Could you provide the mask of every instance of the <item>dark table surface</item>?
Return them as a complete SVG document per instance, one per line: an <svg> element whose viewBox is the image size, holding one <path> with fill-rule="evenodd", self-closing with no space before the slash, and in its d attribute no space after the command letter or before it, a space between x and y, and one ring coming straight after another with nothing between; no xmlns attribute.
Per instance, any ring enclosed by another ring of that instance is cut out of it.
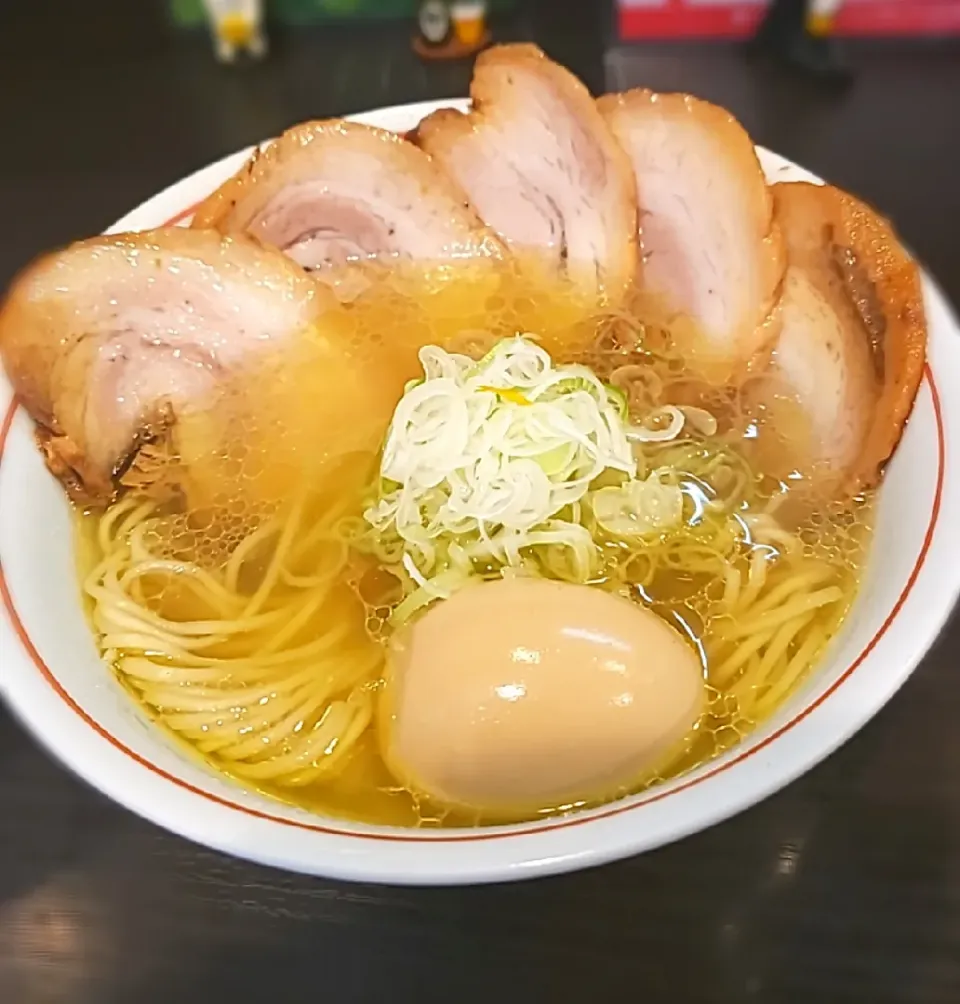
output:
<svg viewBox="0 0 960 1004"><path fill-rule="evenodd" d="M209 1001L338 1002L609 1000L793 1004L957 1004L960 997L960 629L955 622L892 704L830 760L775 797L721 826L660 851L587 873L509 887L425 891L352 886L300 878L231 860L160 831L100 797L48 756L0 709L0 1003L5 1004L190 1004ZM423 67L409 54L405 29L311 31L279 43L270 63L243 73L216 67L203 40L173 39L154 27L147 2L37 3L0 5L0 284L40 249L98 231L139 201L188 171L303 118L466 92L466 67ZM951 44L857 49L859 79L846 94L831 94L769 69L749 65L728 48L602 50L600 18L543 4L546 15L521 17L506 29L516 37L536 37L595 88L634 85L693 91L731 107L757 139L874 202L892 217L955 302L960 301L960 48Z"/></svg>

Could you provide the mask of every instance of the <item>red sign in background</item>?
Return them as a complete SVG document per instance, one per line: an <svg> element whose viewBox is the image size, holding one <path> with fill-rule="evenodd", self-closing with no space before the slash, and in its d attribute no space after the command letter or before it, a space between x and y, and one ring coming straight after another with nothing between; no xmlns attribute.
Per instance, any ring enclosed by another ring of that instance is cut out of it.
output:
<svg viewBox="0 0 960 1004"><path fill-rule="evenodd" d="M651 38L715 37L736 38L748 37L758 25L768 0L617 0L620 36L624 41ZM836 17L837 34L852 36L905 36L951 34L960 34L960 0L845 0Z"/></svg>

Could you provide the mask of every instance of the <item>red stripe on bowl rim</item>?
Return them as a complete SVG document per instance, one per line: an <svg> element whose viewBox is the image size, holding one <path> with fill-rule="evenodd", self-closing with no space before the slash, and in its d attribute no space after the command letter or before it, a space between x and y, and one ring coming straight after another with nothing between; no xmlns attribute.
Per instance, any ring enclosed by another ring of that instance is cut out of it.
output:
<svg viewBox="0 0 960 1004"><path fill-rule="evenodd" d="M162 226L175 226L192 217L197 209L203 204L200 200L179 212L166 221Z"/></svg>
<svg viewBox="0 0 960 1004"><path fill-rule="evenodd" d="M509 839L573 828L638 810L695 787L729 770L767 748L814 712L859 668L889 629L901 611L918 578L932 543L940 513L945 472L945 442L940 395L929 363L924 366L924 380L929 387L936 421L938 465L935 493L927 530L912 570L895 604L873 637L833 684L786 723L759 743L700 775L663 791L654 790L648 795L637 800L620 800L604 809L592 810L546 823L463 832L366 832L281 817L237 803L202 789L170 773L129 748L95 720L73 699L43 660L24 626L14 605L3 569L0 563L0 600L26 654L53 690L73 712L101 737L126 756L159 777L209 801L252 817L311 832L359 840L430 844L476 842ZM0 426L0 465L19 402L13 399ZM175 225L193 214L198 203L173 216L165 225Z"/></svg>

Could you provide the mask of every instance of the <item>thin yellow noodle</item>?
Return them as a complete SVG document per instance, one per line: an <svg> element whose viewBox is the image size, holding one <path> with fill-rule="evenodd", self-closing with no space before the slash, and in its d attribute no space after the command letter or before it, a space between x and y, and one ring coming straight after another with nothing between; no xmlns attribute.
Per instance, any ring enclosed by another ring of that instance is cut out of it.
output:
<svg viewBox="0 0 960 1004"><path fill-rule="evenodd" d="M293 638L309 618L312 613L316 613L331 597L329 586L322 586L309 592L304 591L286 611L287 621L280 621L275 627L276 621L272 621L263 628L259 628L252 632L243 631L237 634L248 635L257 646L257 658L271 655Z"/></svg>
<svg viewBox="0 0 960 1004"><path fill-rule="evenodd" d="M193 703L190 695L197 694L197 710L219 711L221 705L253 709L267 695L276 695L283 691L291 691L307 683L316 689L324 685L343 688L374 667L380 658L379 653L362 653L319 662L310 661L304 665L283 669L283 675L275 674L255 680L237 680L233 674L226 676L220 686L208 686L212 681L196 680L192 671L186 680L182 673L175 678L156 681L144 680L144 689L161 688L155 691L161 695L179 689L188 703Z"/></svg>
<svg viewBox="0 0 960 1004"><path fill-rule="evenodd" d="M305 507L300 498L285 519L274 518L245 536L234 549L227 564L216 575L194 562L158 555L148 534L162 532L154 504L126 499L102 515L96 531L101 557L83 585L92 602L103 655L167 727L242 774L247 770L277 783L305 783L328 772L367 727L372 715L370 695L333 700L333 695L367 685L383 660L378 646L345 655L335 650L357 625L336 604L334 588L349 556L346 542L333 536L333 511L310 520L309 530L299 535ZM154 590L161 594L165 581L185 589L218 616L184 621L167 618L153 608ZM244 595L239 586L244 567L256 549L269 544L270 554L253 595ZM311 639L291 647L291 642L314 621L325 626Z"/></svg>
<svg viewBox="0 0 960 1004"><path fill-rule="evenodd" d="M154 553L146 542L146 536L148 532L155 531L160 521L154 518L133 526L128 531L121 534L114 543L124 542L129 550L131 562L136 563L154 558Z"/></svg>
<svg viewBox="0 0 960 1004"><path fill-rule="evenodd" d="M265 641L259 649L258 654L271 654L279 649L295 636L322 604L329 599L330 593L328 588L322 588L309 595L299 610L289 615L289 618L273 636Z"/></svg>
<svg viewBox="0 0 960 1004"><path fill-rule="evenodd" d="M111 607L111 615L118 623L130 625L137 624L156 628L182 639L196 639L199 643L213 636L221 637L235 633L249 633L282 620L290 612L283 609L277 609L254 615L220 620L186 621L173 621L155 613L127 597L108 597ZM95 599L104 598L100 589L89 591Z"/></svg>
<svg viewBox="0 0 960 1004"><path fill-rule="evenodd" d="M102 581L109 577L118 582L117 571L124 563L126 555L119 553L110 557L99 563L83 581L82 586L85 592L97 587Z"/></svg>
<svg viewBox="0 0 960 1004"><path fill-rule="evenodd" d="M768 683L774 666L786 655L789 648L799 633L803 631L809 624L813 615L807 614L785 623L778 629L769 643L764 650L758 668L759 680L757 685ZM736 690L740 682L738 681L734 688Z"/></svg>
<svg viewBox="0 0 960 1004"><path fill-rule="evenodd" d="M714 645L733 642L739 637L750 634L750 630L743 630L743 614L753 616L765 613L781 605L793 595L833 575L834 571L828 566L820 565L802 572L791 573L787 579L779 583L767 592L758 591L758 597L746 612L742 608L746 606L742 597L732 602L725 602L727 589L725 584L725 597L720 603L720 610L737 609L737 617L724 618L730 625L725 629L716 624ZM724 685L734 678L751 654L758 651L771 641L773 625L768 625L768 630L758 629L737 646L710 674L710 680L718 685ZM731 565L725 569L726 575L739 574Z"/></svg>
<svg viewBox="0 0 960 1004"><path fill-rule="evenodd" d="M137 523L154 509L153 503L142 503L138 506L134 499L130 498L117 503L109 509L101 516L98 526L98 542L101 552L105 553L110 550L113 540L123 536L119 531L115 536L113 531L121 521L131 524ZM132 519L123 520L132 510L134 514Z"/></svg>
<svg viewBox="0 0 960 1004"><path fill-rule="evenodd" d="M346 617L337 617L322 636L299 646L288 648L278 653L266 648L259 648L247 655L236 657L221 657L215 660L211 657L203 657L203 662L213 665L215 661L224 666L253 669L287 665L291 662L310 658L316 663L319 657L330 650L336 644L349 634L351 626Z"/></svg>
<svg viewBox="0 0 960 1004"><path fill-rule="evenodd" d="M283 584L292 588L302 590L315 588L333 582L342 571L345 566L345 562L332 571L313 576L302 576L291 573L285 569L281 569L281 580Z"/></svg>
<svg viewBox="0 0 960 1004"><path fill-rule="evenodd" d="M219 681L199 680L194 670L174 669L175 676L158 678L148 673L141 673L141 667L132 667L126 671L144 691L156 696L157 702L170 712L207 711L252 707L271 694L275 694L281 688L290 689L322 679L324 674L332 673L338 664L334 659L323 663L308 662L256 680L238 680L227 670ZM148 660L150 667L158 665Z"/></svg>
<svg viewBox="0 0 960 1004"><path fill-rule="evenodd" d="M206 590L207 598L211 605L221 609L226 616L233 608L239 606L238 597L220 584L210 573L191 562L179 562L169 559L151 558L142 561L127 569L119 579L120 587L125 590L136 580L149 575L163 575L176 576L178 584L191 588L203 600L202 590Z"/></svg>
<svg viewBox="0 0 960 1004"><path fill-rule="evenodd" d="M768 558L766 554L759 550L755 550L751 553L749 566L747 584L740 594L738 606L742 609L749 607L756 599L765 584L767 576L767 566Z"/></svg>
<svg viewBox="0 0 960 1004"><path fill-rule="evenodd" d="M771 495L764 509L764 514L769 516L774 517L777 510L780 509L790 493L780 488L775 494Z"/></svg>
<svg viewBox="0 0 960 1004"><path fill-rule="evenodd" d="M784 554L791 554L797 550L797 541L795 537L785 531L774 528L768 528L754 532L754 539L758 544L777 547L781 549Z"/></svg>
<svg viewBox="0 0 960 1004"><path fill-rule="evenodd" d="M784 658L789 647L797 635L809 621L810 615L806 617L800 617L782 624L765 647L755 668L746 673L731 686L730 691L736 698L743 713L746 714L749 706L755 702L761 690L770 683L770 679L777 664Z"/></svg>
<svg viewBox="0 0 960 1004"><path fill-rule="evenodd" d="M175 731L198 738L211 739L223 736L232 746L244 742L247 733L253 731L253 747L247 755L254 755L272 738L263 729L275 726L292 714L298 717L309 714L311 707L325 701L336 685L336 679L327 679L328 687L310 687L309 680L290 690L278 682L277 693L265 702L226 711L207 709L197 712L165 712L167 725Z"/></svg>
<svg viewBox="0 0 960 1004"><path fill-rule="evenodd" d="M212 635L222 636L227 634L240 633L247 634L269 627L291 615L291 608L279 608L252 615L242 615L231 618L183 621L178 621L163 617L137 601L126 596L115 597L102 587L95 587L87 591L96 598L102 598L111 604L118 618L121 614L158 628L177 636L201 638ZM296 611L301 605L311 602L312 596L308 594L290 599Z"/></svg>
<svg viewBox="0 0 960 1004"><path fill-rule="evenodd" d="M336 560L326 563L323 571L315 574L307 575L295 574L285 567L281 569L281 579L285 585L297 589L308 589L334 581L342 572L348 561L348 548L344 542L333 542L330 546L336 549Z"/></svg>
<svg viewBox="0 0 960 1004"><path fill-rule="evenodd" d="M812 664L825 641L825 636L822 630L814 628L806 637L778 678L757 703L756 712L758 716L763 716L773 709L796 683Z"/></svg>
<svg viewBox="0 0 960 1004"><path fill-rule="evenodd" d="M168 641L179 646L182 651L188 655L201 649L213 647L223 642L225 636L210 635L193 637L176 635L166 629L165 625L146 622L134 614L116 606L108 605L99 598L93 614L94 624L104 637L105 644L109 640L109 647L134 647L135 643L126 641L121 644L116 638L122 636L129 638L136 636L149 639L148 647L152 648L160 641L162 650Z"/></svg>
<svg viewBox="0 0 960 1004"><path fill-rule="evenodd" d="M309 715L311 707L321 703L337 690L352 685L357 678L374 666L367 660L350 665L350 672L338 661L335 669L325 675L314 673L303 679L299 673L296 677L272 681L270 692L274 695L267 701L246 701L229 720L224 719L224 710L215 705L196 711L169 714L166 720L169 727L179 732L192 733L203 739L231 735L231 742L238 738L240 729L258 717L260 728L290 715ZM264 744L265 734L261 731L254 739ZM255 743L250 753L256 753L260 748ZM235 699L229 707L237 708Z"/></svg>
<svg viewBox="0 0 960 1004"><path fill-rule="evenodd" d="M730 608L735 607L740 594L742 577L738 569L731 564L727 564L724 568L724 588L721 600L721 605Z"/></svg>
<svg viewBox="0 0 960 1004"><path fill-rule="evenodd" d="M171 663L146 660L150 665L162 670L162 679L169 679L171 674L181 674L184 682L219 682L228 674L235 679L243 677L246 682L255 682L270 674L276 668L311 659L316 666L318 660L349 632L351 626L341 620L331 625L330 631L308 643L285 651L261 657L254 653L247 656L228 658L197 655L182 649L175 650L169 647L157 646L156 651L163 652L165 658L176 658L182 663L178 667ZM137 644L127 646L117 644L114 648L143 648ZM139 657L127 656L127 659Z"/></svg>
<svg viewBox="0 0 960 1004"><path fill-rule="evenodd" d="M303 504L302 499L294 503L293 509L284 526L270 562L261 582L245 608L244 612L246 616L252 616L259 610L275 586L287 554L300 521L300 516Z"/></svg>
<svg viewBox="0 0 960 1004"><path fill-rule="evenodd" d="M119 675L141 687L146 683L181 685L191 681L182 680L183 669L168 662L156 661L141 655L131 655L115 654L112 661ZM107 649L104 653L104 659L107 660L107 655L112 651L116 653L118 649ZM223 678L223 673L218 671L217 681ZM140 646L130 646L128 650L136 648Z"/></svg>
<svg viewBox="0 0 960 1004"><path fill-rule="evenodd" d="M255 718L247 711L233 717L232 721L219 721L213 718L213 724L203 725L200 715L182 720L172 716L167 722L176 730L197 740L200 747L206 751L215 751L223 758L233 760L257 760L263 756L274 757L281 744L292 742L305 723L314 717L335 691L354 684L361 671L368 674L370 667L362 663L353 667L353 672L348 679L342 674L332 674L318 690L316 685L301 687L297 693L272 700L263 708L247 709L266 712ZM213 716L207 716L208 723Z"/></svg>
<svg viewBox="0 0 960 1004"><path fill-rule="evenodd" d="M145 542L144 538L148 528L156 521L150 520L143 524L136 525L112 542L110 547L114 554L118 552L124 556L124 565L135 565L141 561L153 559L156 555Z"/></svg>
<svg viewBox="0 0 960 1004"><path fill-rule="evenodd" d="M132 664L123 670L141 679L157 682L176 682L185 686L207 684L215 686L231 681L238 685L250 686L263 682L278 670L291 671L297 664L309 661L314 667L324 667L327 660L316 641L279 653L270 660L257 658L256 654L234 658L207 658L192 653L157 647L150 650L163 654L153 657L125 656L125 660L136 660L136 665ZM135 646L121 646L116 647L129 649Z"/></svg>
<svg viewBox="0 0 960 1004"><path fill-rule="evenodd" d="M238 708L256 706L263 700L276 694L279 687L294 689L317 678L316 668L312 664L282 682L274 680L253 686L241 687L218 687L193 686L188 683L157 683L145 680L141 685L144 698L169 712L201 712L216 713Z"/></svg>
<svg viewBox="0 0 960 1004"><path fill-rule="evenodd" d="M373 697L365 687L353 691L347 699L346 706L351 713L344 725L339 736L325 736L324 758L315 762L307 771L300 771L290 776L285 783L299 786L306 782L305 774L313 774L315 779L318 773L327 774L341 766L350 750L370 724L373 717Z"/></svg>
<svg viewBox="0 0 960 1004"><path fill-rule="evenodd" d="M837 601L843 599L843 591L837 586L830 586L793 600L780 608L768 611L754 618L747 618L737 623L727 637L733 639L777 627L799 615Z"/></svg>
<svg viewBox="0 0 960 1004"><path fill-rule="evenodd" d="M226 563L223 574L226 588L235 594L239 594L239 578L244 564L256 549L273 536L282 532L287 524L275 518L269 520L246 536L234 549Z"/></svg>
<svg viewBox="0 0 960 1004"><path fill-rule="evenodd" d="M342 763L345 754L349 751L371 723L373 715L373 697L365 690L354 690L347 702L351 704L358 695L362 696L363 700L349 725L344 731L332 753L307 769L291 775L284 779L285 786L300 787L314 782Z"/></svg>
<svg viewBox="0 0 960 1004"><path fill-rule="evenodd" d="M297 704L281 719L250 720L238 718L232 731L181 730L180 734L195 743L200 752L215 754L223 762L254 762L283 755L296 736L298 729L303 727L304 719L317 717L321 713L324 701L329 700L329 695L325 695L313 706L306 699Z"/></svg>
<svg viewBox="0 0 960 1004"><path fill-rule="evenodd" d="M107 648L129 651L141 649L148 657L152 656L166 660L179 660L183 661L196 660L199 655L194 651L180 647L167 635L138 631L107 630L101 630L102 636L101 643ZM211 648L221 640L211 638L208 643ZM99 620L95 615L94 622L99 629Z"/></svg>
<svg viewBox="0 0 960 1004"><path fill-rule="evenodd" d="M807 571L801 571L789 574L788 578L781 582L755 601L751 608L751 614L759 614L775 607L792 594L831 577L835 574L834 570L826 566L818 566Z"/></svg>
<svg viewBox="0 0 960 1004"><path fill-rule="evenodd" d="M204 732L196 733L184 732L179 735L191 742L203 754L217 758L223 767L223 761L231 758L222 756L222 751L231 747L235 741L235 736L225 733L211 739ZM248 725L243 727L245 735L253 731L253 725ZM237 733L242 727L238 725ZM235 766L231 761L230 766Z"/></svg>
<svg viewBox="0 0 960 1004"><path fill-rule="evenodd" d="M738 671L742 669L752 655L759 651L772 637L773 631L761 632L756 633L742 643L715 669L711 669L708 675L711 684L717 687L722 687L735 677Z"/></svg>
<svg viewBox="0 0 960 1004"><path fill-rule="evenodd" d="M757 672L760 662L760 656L758 652L751 653L744 670L744 675L752 676ZM738 710L740 716L749 720L749 716L745 714L735 696L731 693L730 695L733 700L733 704Z"/></svg>
<svg viewBox="0 0 960 1004"><path fill-rule="evenodd" d="M328 765L332 765L340 744L338 740L346 733L355 712L345 701L338 701L329 705L320 721L309 731L297 737L298 741L290 751L283 755L256 763L248 763L239 768L244 776L262 780L274 779L280 775L303 770L305 766L324 758Z"/></svg>
<svg viewBox="0 0 960 1004"><path fill-rule="evenodd" d="M310 552L317 544L322 543L341 547L345 551L342 542L335 538L335 524L339 521L339 517L333 519L329 513L325 513L323 517L315 522L311 529L295 540L289 551L289 557L293 563L305 553Z"/></svg>
<svg viewBox="0 0 960 1004"><path fill-rule="evenodd" d="M278 719L269 716L261 723L248 723L253 726L248 734L235 736L231 744L217 751L222 758L232 760L254 760L284 754L284 743L292 740L307 721L318 717L329 704L332 689L324 688L320 693L312 692L305 695L298 695L301 699L290 705L284 704L284 714Z"/></svg>
<svg viewBox="0 0 960 1004"><path fill-rule="evenodd" d="M125 655L114 657L113 661L122 676L131 678L135 681L144 681L182 685L194 683L217 683L223 680L225 672L223 668L211 669L202 669L180 666L158 661L142 656ZM118 649L130 650L142 647L137 645L117 646ZM164 657L172 656L173 653L164 652ZM189 653L183 653L184 659L189 658Z"/></svg>
<svg viewBox="0 0 960 1004"><path fill-rule="evenodd" d="M154 571L147 570L139 574L133 574L125 581L119 582L119 587L128 598L141 607L149 609L151 603L156 602L158 593L169 582L175 583L177 588L188 592L209 616L217 616L225 620L237 617L240 611L236 598L231 599L210 590L207 583L190 577L189 573L185 572L182 577ZM155 578L149 597L144 591L143 580L149 577Z"/></svg>

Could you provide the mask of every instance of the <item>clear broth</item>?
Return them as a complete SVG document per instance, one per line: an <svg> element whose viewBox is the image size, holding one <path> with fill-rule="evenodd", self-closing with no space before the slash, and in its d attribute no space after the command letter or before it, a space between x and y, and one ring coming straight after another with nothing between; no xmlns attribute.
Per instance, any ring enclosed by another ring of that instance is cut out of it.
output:
<svg viewBox="0 0 960 1004"><path fill-rule="evenodd" d="M749 374L732 378L700 365L686 338L682 355L670 331L643 325L644 305L638 300L614 312L590 307L564 282L537 275L533 268L465 265L429 271L372 270L358 283L355 274L331 284L330 307L321 330L305 344L238 376L217 405L182 422L179 441L153 465L160 477L142 477L131 492L162 498L164 478L177 485L163 500L165 549L214 570L222 567L242 539L262 521L283 511L304 484L319 512L333 506L354 517L361 512L368 478L391 414L406 381L420 375L416 350L430 343L478 357L502 337L532 331L558 362L581 362L625 387L635 415L659 404L689 404L706 408L718 419L718 432L690 448L729 453L729 468L747 473L734 511L746 518L775 505L777 522L791 543L792 555L776 556L776 544L744 546L735 561L746 583L756 550L770 557L768 591L800 561L815 561L827 569L841 597L811 614L805 634L784 651L787 659L808 638L806 654L816 664L854 599L872 531L872 498L837 499L831 473L810 463L809 433L799 408L790 399L756 393ZM653 572L611 543L605 548L606 568L595 585L629 595L675 625L700 652L711 701L705 718L663 772L639 779L632 792L694 768L728 750L789 696L806 671L755 711L746 678L756 660L730 679L714 680L740 642L724 638L732 620L720 601L724 584L708 571L661 562ZM471 825L495 821L431 807L396 785L379 756L375 718L331 778L299 788L251 782L214 753L202 757L243 786L321 814L405 827ZM390 599L369 557L353 554L331 605L298 628L302 640L328 623L333 611L349 625L343 645L381 653ZM213 612L199 608L191 591L166 581L162 588L143 587L152 609L174 620L203 620ZM103 556L98 539L104 512L78 513L80 571L85 579ZM254 592L266 565L251 561L244 588ZM679 468L694 494L700 476ZM124 652L107 652L117 665ZM544 814L571 809L545 806Z"/></svg>

